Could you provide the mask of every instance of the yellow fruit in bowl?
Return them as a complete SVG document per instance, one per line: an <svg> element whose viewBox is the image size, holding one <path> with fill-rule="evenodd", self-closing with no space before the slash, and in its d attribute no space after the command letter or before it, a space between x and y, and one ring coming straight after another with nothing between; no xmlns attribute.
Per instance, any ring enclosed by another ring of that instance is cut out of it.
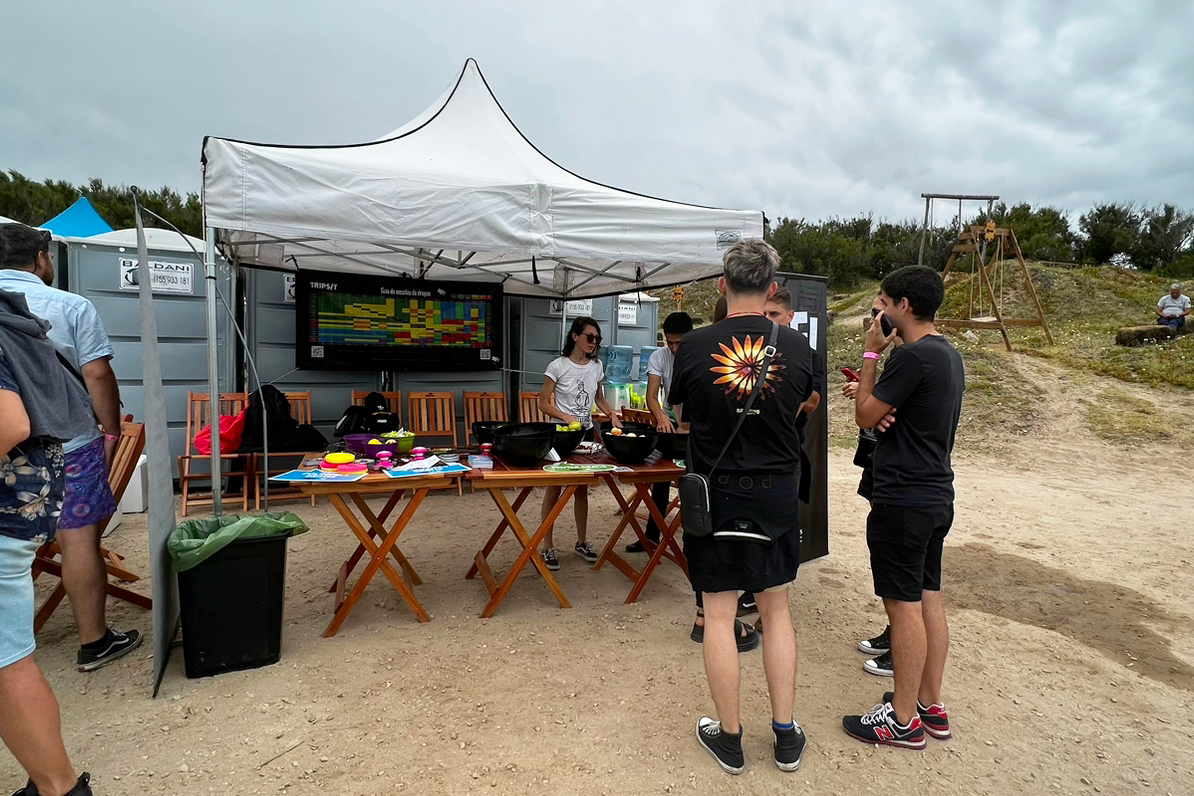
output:
<svg viewBox="0 0 1194 796"><path fill-rule="evenodd" d="M379 445L384 444L378 439L374 438L374 439L369 440L367 444L372 445Z"/></svg>
<svg viewBox="0 0 1194 796"><path fill-rule="evenodd" d="M623 431L619 428L614 428L609 432L613 436L623 436Z"/></svg>
<svg viewBox="0 0 1194 796"><path fill-rule="evenodd" d="M581 430L583 426L580 421L573 420L569 425L567 429L574 431Z"/></svg>

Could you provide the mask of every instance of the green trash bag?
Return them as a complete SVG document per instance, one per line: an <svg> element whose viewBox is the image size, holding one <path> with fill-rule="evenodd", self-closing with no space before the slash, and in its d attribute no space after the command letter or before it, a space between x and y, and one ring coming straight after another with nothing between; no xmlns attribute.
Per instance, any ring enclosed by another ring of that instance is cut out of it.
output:
<svg viewBox="0 0 1194 796"><path fill-rule="evenodd" d="M192 569L234 541L282 535L296 535L307 531L309 527L293 512L271 512L262 514L213 517L187 520L178 525L171 533L167 545L175 572L180 572Z"/></svg>

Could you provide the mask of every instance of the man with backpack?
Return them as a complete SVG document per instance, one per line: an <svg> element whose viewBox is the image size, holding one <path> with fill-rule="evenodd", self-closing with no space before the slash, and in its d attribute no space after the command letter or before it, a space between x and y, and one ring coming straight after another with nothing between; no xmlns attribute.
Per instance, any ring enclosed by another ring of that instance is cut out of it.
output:
<svg viewBox="0 0 1194 796"><path fill-rule="evenodd" d="M77 779L61 735L59 706L50 686L33 656L36 646L33 629L35 608L32 565L39 547L54 537L64 499L65 463L61 443L95 426L87 393L57 361L54 347L45 334L48 324L30 313L22 295L0 290L0 738L28 774L30 782L15 796L91 796L87 773Z"/></svg>
<svg viewBox="0 0 1194 796"><path fill-rule="evenodd" d="M51 234L22 224L0 224L0 288L24 295L31 313L51 323L48 335L73 376L82 382L90 396L98 423L64 444L66 474L65 495L58 527L58 541L62 556L62 580L70 600L81 645L77 653L78 671L93 671L131 652L143 641L136 630L120 633L108 627L106 619L107 570L101 553L99 523L116 512L116 502L108 484L108 471L121 431L119 387L109 362L114 352L95 307L83 296L54 288L55 267L49 253Z"/></svg>

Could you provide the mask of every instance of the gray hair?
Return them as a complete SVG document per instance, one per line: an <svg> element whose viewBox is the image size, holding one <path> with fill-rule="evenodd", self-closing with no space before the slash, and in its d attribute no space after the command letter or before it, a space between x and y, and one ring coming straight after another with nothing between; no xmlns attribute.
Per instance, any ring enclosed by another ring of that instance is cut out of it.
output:
<svg viewBox="0 0 1194 796"><path fill-rule="evenodd" d="M772 283L780 264L779 254L769 243L757 238L750 238L741 241L727 250L723 258L723 274L729 291L736 293L764 293Z"/></svg>

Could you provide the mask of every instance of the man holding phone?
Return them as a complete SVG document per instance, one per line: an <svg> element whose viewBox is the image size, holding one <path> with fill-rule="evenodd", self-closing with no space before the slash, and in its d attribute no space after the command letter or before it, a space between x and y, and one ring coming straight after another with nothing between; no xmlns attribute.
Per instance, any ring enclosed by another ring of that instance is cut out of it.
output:
<svg viewBox="0 0 1194 796"><path fill-rule="evenodd" d="M926 266L907 266L884 278L879 299L883 308L867 333L863 367L856 397L855 417L860 428L873 428L895 410L899 420L880 436L874 453L874 489L867 536L876 595L882 598L890 623L896 688L868 713L843 717L843 727L848 734L864 742L923 750L926 731L938 739L951 737L948 717L940 694L948 646L948 629L941 596L941 562L944 538L952 525L954 493L951 460L964 390L964 371L961 356L934 328L935 314L945 296L941 275ZM898 334L905 341L888 359L881 379L877 379L877 361ZM890 321L885 333L883 319Z"/></svg>

